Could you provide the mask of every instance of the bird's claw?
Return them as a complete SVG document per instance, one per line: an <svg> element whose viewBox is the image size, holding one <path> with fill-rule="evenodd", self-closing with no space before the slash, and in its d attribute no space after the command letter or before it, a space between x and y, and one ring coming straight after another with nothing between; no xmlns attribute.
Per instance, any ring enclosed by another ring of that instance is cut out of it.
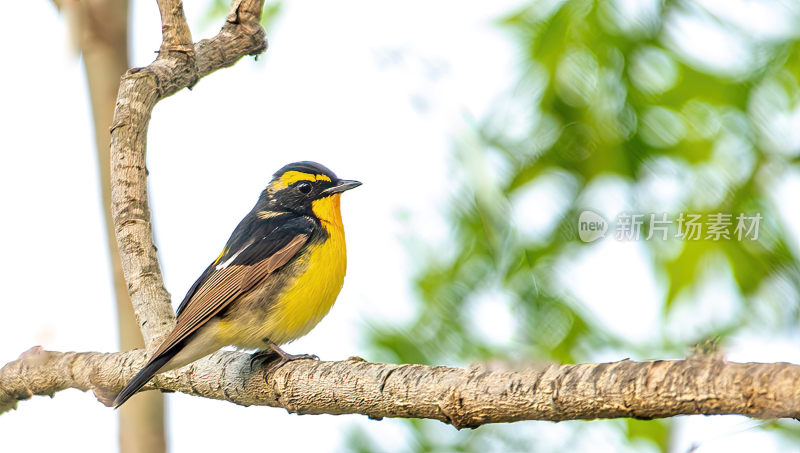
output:
<svg viewBox="0 0 800 453"><path fill-rule="evenodd" d="M283 363L291 361L305 359L313 360L317 361L320 360L318 356L314 354L286 354L280 358L285 362Z"/></svg>
<svg viewBox="0 0 800 453"><path fill-rule="evenodd" d="M291 361L306 359L315 360L320 360L318 356L313 354L290 354L284 351L274 343L270 342L268 344L268 349L256 352L251 356L250 363L250 370L253 371L255 362L264 361L275 355L278 355L278 360L270 364L268 369L276 369Z"/></svg>

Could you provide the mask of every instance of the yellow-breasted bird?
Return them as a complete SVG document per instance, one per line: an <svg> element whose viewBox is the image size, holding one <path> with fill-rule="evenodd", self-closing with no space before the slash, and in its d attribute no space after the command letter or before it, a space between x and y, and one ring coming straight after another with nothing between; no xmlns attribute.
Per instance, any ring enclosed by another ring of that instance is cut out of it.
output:
<svg viewBox="0 0 800 453"><path fill-rule="evenodd" d="M211 263L189 290L177 310L177 325L159 347L146 365L133 377L113 401L117 408L133 395L157 373L179 368L229 345L245 349L261 349L279 355L281 362L307 356L286 354L278 346L304 336L328 313L342 286L346 268L346 253L344 232L340 210L341 192L360 186L361 182L339 179L332 171L317 163L305 161L287 165L276 172L254 207L236 227L219 257Z"/></svg>

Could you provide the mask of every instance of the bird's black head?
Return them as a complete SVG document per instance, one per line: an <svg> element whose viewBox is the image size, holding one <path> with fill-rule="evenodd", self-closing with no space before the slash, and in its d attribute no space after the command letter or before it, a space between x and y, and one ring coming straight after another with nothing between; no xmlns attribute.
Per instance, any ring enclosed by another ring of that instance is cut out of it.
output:
<svg viewBox="0 0 800 453"><path fill-rule="evenodd" d="M321 200L330 198L334 199L337 206L339 194L362 184L357 181L339 179L329 168L318 163L309 161L302 161L286 165L275 173L271 182L263 192L257 206L258 213L262 218L288 211L307 214L313 213L315 204L320 205Z"/></svg>

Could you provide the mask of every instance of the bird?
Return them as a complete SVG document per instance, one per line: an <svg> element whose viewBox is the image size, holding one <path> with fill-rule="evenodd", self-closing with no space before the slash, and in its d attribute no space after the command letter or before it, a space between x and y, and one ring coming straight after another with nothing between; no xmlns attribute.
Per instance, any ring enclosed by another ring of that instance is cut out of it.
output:
<svg viewBox="0 0 800 453"><path fill-rule="evenodd" d="M176 311L176 325L143 367L123 388L112 403L117 409L157 374L182 367L227 346L260 351L254 355L254 359L272 355L279 355L280 364L300 358L316 358L305 354L295 355L286 353L279 346L304 336L328 313L342 288L346 269L346 246L340 207L341 194L362 184L357 181L340 179L328 168L316 162L302 161L286 165L276 172L251 211L245 216L234 230L219 256L210 264L190 288Z"/></svg>

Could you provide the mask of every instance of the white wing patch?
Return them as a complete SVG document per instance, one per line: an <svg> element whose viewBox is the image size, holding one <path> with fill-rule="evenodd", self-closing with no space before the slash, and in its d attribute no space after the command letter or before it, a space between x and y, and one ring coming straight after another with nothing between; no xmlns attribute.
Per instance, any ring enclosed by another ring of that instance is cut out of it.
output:
<svg viewBox="0 0 800 453"><path fill-rule="evenodd" d="M255 214L258 218L263 220L275 217L283 214L286 212L264 210L266 211L259 211Z"/></svg>
<svg viewBox="0 0 800 453"><path fill-rule="evenodd" d="M228 267L232 261L236 259L244 250L252 244L252 242L251 242L247 244L242 248L225 261L216 266L215 269L218 270L224 269Z"/></svg>

